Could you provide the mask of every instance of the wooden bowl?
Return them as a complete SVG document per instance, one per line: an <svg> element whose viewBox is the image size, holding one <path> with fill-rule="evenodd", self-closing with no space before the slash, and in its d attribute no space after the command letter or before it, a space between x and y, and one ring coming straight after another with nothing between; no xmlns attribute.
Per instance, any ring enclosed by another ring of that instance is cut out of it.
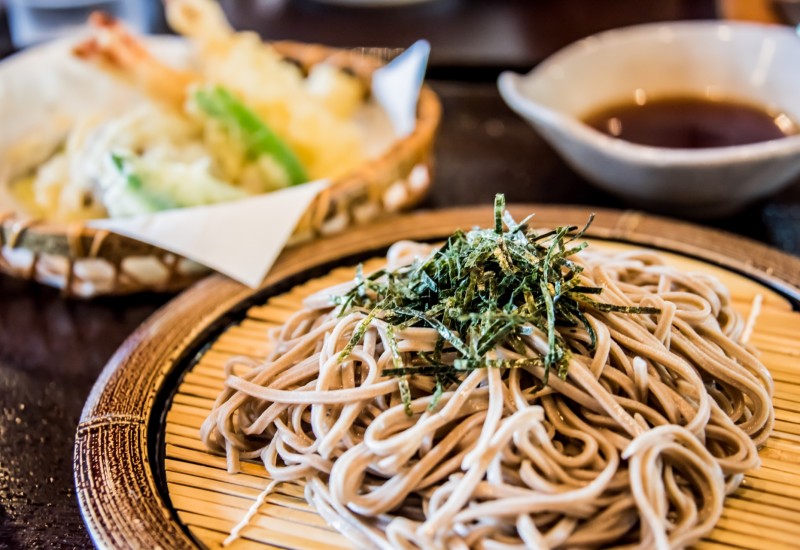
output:
<svg viewBox="0 0 800 550"><path fill-rule="evenodd" d="M492 208L476 207L395 216L284 251L259 290L248 289L222 276L212 276L177 297L134 332L108 363L89 396L77 430L74 463L77 498L90 535L98 548L127 548L214 549L242 517L268 480L262 465L247 463L246 474L227 474L223 457L204 451L196 424L206 415L224 380L224 362L233 355L263 355L263 345L267 338L266 319L278 324L291 310L287 297L297 303L304 294L329 283L320 279L363 260L383 255L390 244L400 239L437 242L459 227L488 226L493 220ZM763 309L752 340L765 352L764 362L776 378L776 429L761 451L763 467L747 473L743 485L727 499L723 519L700 547L707 548L789 548L798 539L797 512L800 508L800 399L800 366L796 358L800 352L795 333L800 325L800 259L737 236L639 213L599 209L587 236L598 245L654 249L687 268L717 275L731 289L742 312L751 306L754 293L763 294ZM327 548L339 541L333 532L327 544L300 544L299 539L309 540L320 523L308 526L293 520L294 543L286 544L276 529L251 530L239 548ZM517 220L534 211L537 228L584 222L590 211L584 207L515 205L509 208ZM218 382L198 382L199 367ZM272 518L286 511L273 505L269 513ZM282 296L280 304L268 300Z"/></svg>

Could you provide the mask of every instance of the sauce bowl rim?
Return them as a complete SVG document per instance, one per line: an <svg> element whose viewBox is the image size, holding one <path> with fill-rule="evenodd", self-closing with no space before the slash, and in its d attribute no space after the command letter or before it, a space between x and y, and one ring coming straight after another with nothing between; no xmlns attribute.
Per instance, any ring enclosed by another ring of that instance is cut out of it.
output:
<svg viewBox="0 0 800 550"><path fill-rule="evenodd" d="M672 148L639 144L607 135L591 127L574 115L548 107L526 95L520 88L525 81L544 77L546 72L566 59L585 53L588 43L594 49L602 47L601 43L638 36L650 42L659 41L651 29L668 27L674 34L672 40L681 40L680 33L702 31L717 34L720 28L727 27L735 31L758 32L765 35L792 36L797 40L800 50L800 39L792 28L755 22L701 20L696 21L656 22L610 29L578 40L562 48L524 74L506 70L499 75L497 83L500 94L509 107L537 127L560 129L574 138L614 156L639 164L662 165L711 165L744 164L757 160L800 153L800 133L771 140L739 145L703 148Z"/></svg>

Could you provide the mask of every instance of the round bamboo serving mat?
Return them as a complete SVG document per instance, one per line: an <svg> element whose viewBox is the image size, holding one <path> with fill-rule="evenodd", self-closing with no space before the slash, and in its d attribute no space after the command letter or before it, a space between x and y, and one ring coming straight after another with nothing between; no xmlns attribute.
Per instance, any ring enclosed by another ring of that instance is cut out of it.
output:
<svg viewBox="0 0 800 550"><path fill-rule="evenodd" d="M284 483L254 506L269 481L261 463L243 463L242 474L227 474L225 458L206 451L197 431L223 386L225 361L238 354L262 359L269 351L268 330L281 324L309 293L352 278L356 261L363 261L366 272L381 266L384 247L400 238L430 240L443 237L456 228L491 222L491 209L479 208L409 215L290 250L280 260L260 291L249 291L220 277L201 283L154 316L131 337L107 367L89 399L78 432L75 455L78 495L87 525L99 547L219 548L235 526L246 518L246 525L229 548L350 548L349 542L317 515L304 499L302 485ZM671 264L716 275L730 288L738 309L747 317L757 295L763 303L750 341L758 347L775 380L776 428L761 452L762 466L748 473L742 487L727 500L721 521L699 548L795 548L800 537L800 339L800 290L800 261L748 241L717 232L633 213L601 211L592 229L593 247L624 249L645 246L661 249ZM536 210L538 225L547 226L584 221L587 211L577 208L515 207L515 216Z"/></svg>

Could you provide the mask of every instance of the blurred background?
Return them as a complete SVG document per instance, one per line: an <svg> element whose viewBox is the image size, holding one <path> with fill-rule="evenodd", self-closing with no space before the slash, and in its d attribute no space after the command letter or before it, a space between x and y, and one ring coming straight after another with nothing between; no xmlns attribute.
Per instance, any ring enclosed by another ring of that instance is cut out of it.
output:
<svg viewBox="0 0 800 550"><path fill-rule="evenodd" d="M495 83L498 73L508 69L525 72L559 49L576 40L604 30L646 22L714 18L749 19L794 24L800 2L789 0L604 0L601 7L593 0L288 0L220 0L235 28L254 30L267 39L313 42L348 48L363 47L404 48L420 38L428 39L432 46L427 78L444 103L444 117L437 142L435 186L423 206L443 207L466 203L486 203L497 190L505 191L510 202L572 203L623 208L625 203L589 185L563 163L526 123L512 114L499 97ZM3 0L0 10L0 56L52 36L74 31L93 9L103 9L119 15L141 32L168 33L160 0ZM800 254L800 187L794 185L771 201L756 203L735 217L704 220L707 224L774 244L787 251Z"/></svg>
<svg viewBox="0 0 800 550"><path fill-rule="evenodd" d="M445 114L437 143L435 185L424 206L435 207L487 202L496 190L504 190L511 202L573 203L624 208L620 200L590 186L563 163L530 127L510 112L497 93L495 81L499 72L508 69L524 72L569 43L602 30L654 21L722 18L768 20L793 25L799 10L796 0L605 0L600 8L595 0L317 0L221 0L221 4L236 28L254 30L267 39L286 39L348 47L404 48L421 37L431 41L432 49L427 78L443 101ZM118 14L141 32L168 33L160 0L4 0L0 9L0 56L7 56L20 47L75 30L91 10L102 9ZM800 189L796 184L770 201L757 203L733 218L705 220L708 224L774 244L787 251L800 254L798 197Z"/></svg>
<svg viewBox="0 0 800 550"><path fill-rule="evenodd" d="M481 79L504 68L528 68L567 43L602 30L648 21L714 17L717 9L714 0L651 0L646 10L640 10L642 2L635 0L605 0L602 10L592 9L596 3L591 0L498 0L490 2L473 0L220 0L235 28L255 30L266 38L317 42L340 47L378 46L383 47L405 47L418 38L426 38L432 43L431 78L452 77ZM123 19L142 32L168 33L160 0L2 0L0 4L0 30L3 36L0 53L6 55L14 49L71 32L83 24L91 10L105 10Z"/></svg>

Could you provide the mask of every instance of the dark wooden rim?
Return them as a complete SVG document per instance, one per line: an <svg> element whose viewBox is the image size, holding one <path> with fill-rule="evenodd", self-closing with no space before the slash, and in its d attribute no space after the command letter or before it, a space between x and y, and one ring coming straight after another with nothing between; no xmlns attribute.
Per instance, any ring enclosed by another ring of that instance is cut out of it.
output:
<svg viewBox="0 0 800 550"><path fill-rule="evenodd" d="M242 303L289 279L296 279L321 266L387 247L398 239L432 240L445 236L458 227L467 229L476 225L489 226L493 216L490 208L481 207L417 213L389 218L370 226L354 228L343 233L284 251L259 291L249 289L221 276L211 276L173 300L144 323L127 340L104 369L86 403L77 432L74 456L75 484L84 520L95 544L102 548L196 548L196 542L186 533L158 489L156 476L151 466L152 455L147 436L156 397L187 348L204 337L215 322ZM791 298L795 304L800 303L800 260L752 241L722 232L631 211L599 210L589 236L635 243L702 259L753 278ZM537 226L551 226L584 222L590 209L583 207L519 205L509 208L518 217L534 211Z"/></svg>

